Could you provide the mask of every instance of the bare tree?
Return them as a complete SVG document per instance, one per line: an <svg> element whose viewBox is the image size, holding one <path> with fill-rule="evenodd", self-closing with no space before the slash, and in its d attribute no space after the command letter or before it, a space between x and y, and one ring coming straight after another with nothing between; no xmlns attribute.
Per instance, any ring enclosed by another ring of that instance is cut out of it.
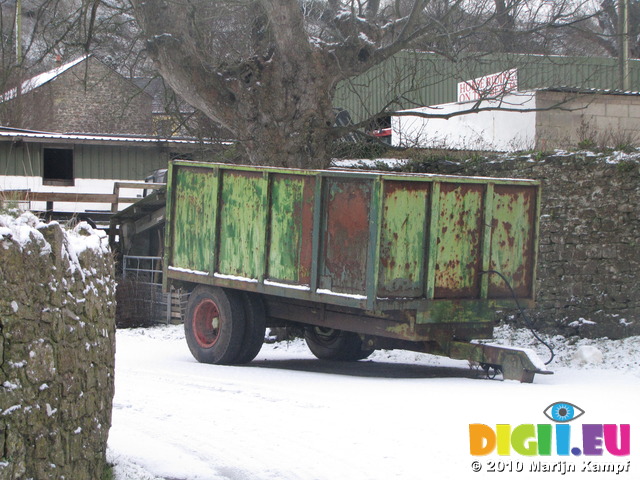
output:
<svg viewBox="0 0 640 480"><path fill-rule="evenodd" d="M424 45L434 45L442 55L451 56L477 42L478 38L497 38L505 48L512 42L509 35L535 34L574 20L582 4L574 1L532 2L523 0L439 1L420 0L387 2L375 0L320 0L301 2L297 0L132 0L136 15L147 42L147 49L164 79L192 105L231 132L245 150L249 161L256 164L276 164L299 167L325 166L328 162L328 146L345 131L334 126L335 115L332 102L336 86L343 80L359 75L419 41Z"/></svg>
<svg viewBox="0 0 640 480"><path fill-rule="evenodd" d="M621 35L619 17L619 6L620 0L604 0L600 2L600 8L593 17L580 24L580 36L596 44L607 54L611 56L616 56L619 54ZM630 0L628 13L629 19L629 30L630 56L634 58L640 58L640 0Z"/></svg>
<svg viewBox="0 0 640 480"><path fill-rule="evenodd" d="M131 7L126 0L2 0L0 4L0 32L2 39L0 50L0 95L5 94L0 100L0 121L6 125L27 128L33 128L29 121L37 112L22 99L22 83L40 73L87 54L96 54L100 60L111 65L128 77L138 75L146 57L141 54L143 43L139 38L137 24L131 12ZM114 122L116 119L99 119L105 122Z"/></svg>
<svg viewBox="0 0 640 480"><path fill-rule="evenodd" d="M133 76L144 62L145 57L141 55L143 43L139 38L139 31L129 3L125 0L1 0L0 5L0 33L2 40L0 51L0 88L17 83L19 78L26 78L51 68L57 63L89 53L96 54L104 61Z"/></svg>
<svg viewBox="0 0 640 480"><path fill-rule="evenodd" d="M331 143L353 127L335 124L334 94L338 85L369 70L408 48L430 50L460 65L484 51L549 53L548 34L584 18L584 0L533 1L529 0L398 0L382 2L378 0L152 0L66 0L22 0L23 33L20 37L23 58L16 58L16 0L1 1L2 71L5 89L26 76L52 67L55 57L65 60L83 53L94 53L130 78L145 72L147 55L151 56L165 80L180 96L238 140L251 163L310 167L327 165ZM390 103L356 127L389 115L395 106ZM422 79L416 77L411 87L419 90ZM146 50L139 33L142 29Z"/></svg>

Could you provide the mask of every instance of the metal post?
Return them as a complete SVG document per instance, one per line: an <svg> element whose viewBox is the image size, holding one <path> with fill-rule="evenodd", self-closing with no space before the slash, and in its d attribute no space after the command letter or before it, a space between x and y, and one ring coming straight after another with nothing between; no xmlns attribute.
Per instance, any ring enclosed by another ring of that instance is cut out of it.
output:
<svg viewBox="0 0 640 480"><path fill-rule="evenodd" d="M13 117L14 126L23 127L22 96L23 68L22 33L22 0L16 0L15 21L15 47L16 89L16 97Z"/></svg>
<svg viewBox="0 0 640 480"><path fill-rule="evenodd" d="M23 60L22 59L21 33L22 29L22 0L16 0L15 25L15 31L16 53L16 64L19 68Z"/></svg>
<svg viewBox="0 0 640 480"><path fill-rule="evenodd" d="M629 51L630 47L629 40L629 0L619 0L618 9L618 32L620 37L619 44L619 67L620 89L623 91L630 91L629 60Z"/></svg>

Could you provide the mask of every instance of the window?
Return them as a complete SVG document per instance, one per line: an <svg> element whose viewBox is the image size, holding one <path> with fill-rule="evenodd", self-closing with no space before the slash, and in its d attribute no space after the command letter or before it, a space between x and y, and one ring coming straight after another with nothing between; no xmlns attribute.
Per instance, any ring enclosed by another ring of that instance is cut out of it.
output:
<svg viewBox="0 0 640 480"><path fill-rule="evenodd" d="M70 186L74 185L73 160L73 149L65 148L43 148L43 185L55 185Z"/></svg>

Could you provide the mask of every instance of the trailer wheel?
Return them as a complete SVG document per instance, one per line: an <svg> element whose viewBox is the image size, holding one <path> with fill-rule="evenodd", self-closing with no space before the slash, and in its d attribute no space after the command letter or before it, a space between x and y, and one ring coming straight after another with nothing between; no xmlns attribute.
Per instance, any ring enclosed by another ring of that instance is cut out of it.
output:
<svg viewBox="0 0 640 480"><path fill-rule="evenodd" d="M264 342L266 327L266 315L264 305L261 297L257 294L246 292L242 292L241 296L246 320L244 336L238 357L234 363L243 364L251 362L258 354Z"/></svg>
<svg viewBox="0 0 640 480"><path fill-rule="evenodd" d="M187 343L192 354L200 363L225 364L233 364L239 355L245 330L245 313L238 293L234 291L220 288L200 285L194 289L189 298L184 326Z"/></svg>
<svg viewBox="0 0 640 480"><path fill-rule="evenodd" d="M305 340L310 350L317 358L327 360L356 361L367 357L374 351L369 349L363 351L361 338L356 333L316 326L305 328Z"/></svg>

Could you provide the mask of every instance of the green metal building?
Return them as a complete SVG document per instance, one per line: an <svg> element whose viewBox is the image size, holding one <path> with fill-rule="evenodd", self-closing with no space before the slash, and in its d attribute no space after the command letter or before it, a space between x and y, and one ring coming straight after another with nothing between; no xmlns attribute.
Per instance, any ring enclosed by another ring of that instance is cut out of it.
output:
<svg viewBox="0 0 640 480"><path fill-rule="evenodd" d="M110 211L111 200L107 197L117 192L116 183L124 182L162 181L151 177L158 169L166 169L171 158L201 159L210 154L217 146L194 141L181 139L115 135L67 134L34 131L1 127L0 132L0 203L7 200L23 202L25 208L59 212ZM143 195L143 188L131 189L130 196L136 197Z"/></svg>
<svg viewBox="0 0 640 480"><path fill-rule="evenodd" d="M512 54L506 55L489 54L452 61L434 53L404 51L362 75L340 83L335 96L334 106L348 110L354 123L358 123L378 113L455 102L457 98L457 83L516 68L518 72L518 90L570 87L576 89L617 90L620 83L617 59L600 57L574 57ZM630 90L640 92L640 59L630 60Z"/></svg>

